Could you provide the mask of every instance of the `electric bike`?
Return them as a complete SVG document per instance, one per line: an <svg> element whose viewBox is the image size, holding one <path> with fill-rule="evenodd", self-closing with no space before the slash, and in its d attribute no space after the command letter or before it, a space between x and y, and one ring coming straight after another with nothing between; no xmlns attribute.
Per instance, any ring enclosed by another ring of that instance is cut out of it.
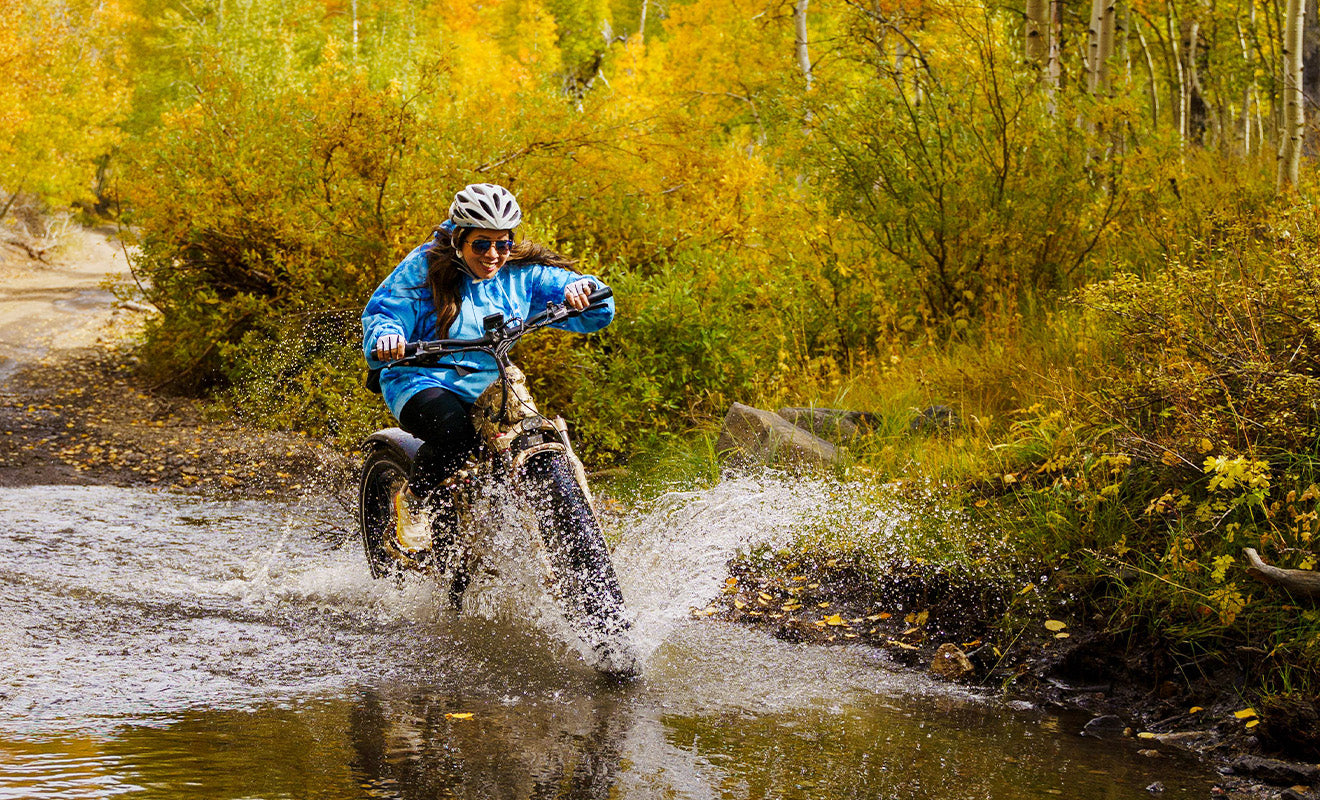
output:
<svg viewBox="0 0 1320 800"><path fill-rule="evenodd" d="M367 437L360 485L359 524L366 556L373 577L401 576L406 571L422 572L448 584L450 600L459 608L471 577L481 565L472 540L488 514L491 495L521 507L523 519L534 519L533 541L545 584L570 628L586 647L588 658L600 672L621 676L634 676L639 669L621 589L597 518L584 467L573 451L564 419L540 414L526 384L526 377L508 356L521 337L582 313L563 304L549 303L545 310L523 321L494 314L483 319L484 334L476 339L423 341L407 344L404 357L390 366L443 366L463 372L466 368L445 359L457 354L479 352L493 357L499 376L475 402L470 412L482 446L471 460L439 488L453 504L456 530L434 533L428 516L408 490L408 479L421 440L398 428L383 429ZM608 288L591 293L587 309L600 307L612 293Z"/></svg>

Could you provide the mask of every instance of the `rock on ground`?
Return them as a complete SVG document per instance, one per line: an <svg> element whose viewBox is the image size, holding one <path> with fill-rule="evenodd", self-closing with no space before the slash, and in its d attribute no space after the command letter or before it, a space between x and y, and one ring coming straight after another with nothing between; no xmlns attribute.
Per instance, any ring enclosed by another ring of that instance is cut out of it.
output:
<svg viewBox="0 0 1320 800"><path fill-rule="evenodd" d="M726 416L723 428L716 442L716 450L727 462L742 466L777 464L786 466L809 467L827 466L838 461L838 451L834 445L796 426L779 415L739 403L734 403Z"/></svg>

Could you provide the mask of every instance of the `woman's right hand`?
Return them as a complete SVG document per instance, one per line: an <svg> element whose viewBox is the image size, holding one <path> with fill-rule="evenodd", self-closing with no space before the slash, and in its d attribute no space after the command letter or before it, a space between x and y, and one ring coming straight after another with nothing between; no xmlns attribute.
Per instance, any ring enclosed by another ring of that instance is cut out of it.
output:
<svg viewBox="0 0 1320 800"><path fill-rule="evenodd" d="M403 358L405 354L406 339L402 335L392 334L384 334L377 339L373 349L373 357L380 361L391 361Z"/></svg>

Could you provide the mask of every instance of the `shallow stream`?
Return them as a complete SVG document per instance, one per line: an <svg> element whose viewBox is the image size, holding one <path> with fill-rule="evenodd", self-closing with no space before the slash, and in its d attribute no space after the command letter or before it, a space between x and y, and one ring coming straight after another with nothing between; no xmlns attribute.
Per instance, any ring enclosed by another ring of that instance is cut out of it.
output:
<svg viewBox="0 0 1320 800"><path fill-rule="evenodd" d="M372 582L345 511L317 497L293 502L221 501L138 489L44 486L0 490L0 798L160 797L165 798L1144 798L1157 781L1165 798L1207 797L1214 777L1205 767L1171 757L1147 759L1132 742L1102 742L1077 735L1085 719L1061 717L940 683L892 664L878 650L791 645L739 627L689 617L720 589L727 559L740 547L781 537L819 499L813 484L739 479L702 492L676 493L612 523L623 539L614 557L645 655L645 677L622 686L597 679L547 619L544 602L517 580L486 579L475 586L467 611L457 615L424 580Z"/></svg>

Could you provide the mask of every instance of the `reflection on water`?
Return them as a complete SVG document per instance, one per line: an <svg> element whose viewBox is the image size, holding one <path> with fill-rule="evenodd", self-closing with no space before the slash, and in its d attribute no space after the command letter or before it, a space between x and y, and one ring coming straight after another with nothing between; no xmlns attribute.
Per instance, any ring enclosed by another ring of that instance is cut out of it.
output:
<svg viewBox="0 0 1320 800"><path fill-rule="evenodd" d="M812 505L811 484L743 483L674 498L625 523L618 568L648 653L645 678L623 686L598 679L552 631L538 630L518 608L538 599L506 595L482 606L512 611L490 617L454 614L425 582L371 582L355 545L340 547L317 533L338 520L318 504L226 503L124 489L43 487L0 491L0 798L158 797L163 798L1016 798L1020 797L1141 798L1157 779L1170 797L1205 797L1211 777L1193 764L1137 756L1134 745L1081 739L1080 721L1007 706L890 666L883 654L865 649L826 649L783 643L744 628L686 620L687 610L718 589L724 562L738 544L777 535L796 509Z"/></svg>

